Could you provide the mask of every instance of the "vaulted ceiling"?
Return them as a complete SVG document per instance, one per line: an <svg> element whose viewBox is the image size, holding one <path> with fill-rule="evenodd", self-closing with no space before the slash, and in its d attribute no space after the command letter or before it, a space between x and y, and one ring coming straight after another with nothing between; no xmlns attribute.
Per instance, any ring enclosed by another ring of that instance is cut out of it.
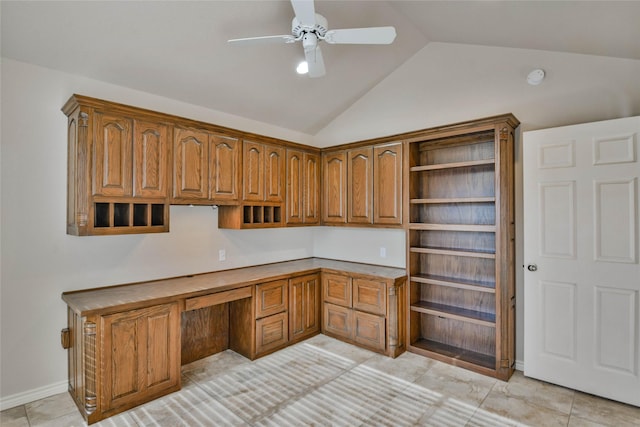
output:
<svg viewBox="0 0 640 427"><path fill-rule="evenodd" d="M321 78L313 79L296 74L295 65L304 58L300 44L234 46L227 44L227 39L254 36L289 34L294 13L289 1L236 1L85 1L4 1L0 3L2 56L148 92L305 133L314 136L415 55L433 42L563 52L640 61L640 2L546 1L316 1L316 11L327 18L330 29L391 25L396 27L397 37L392 45L322 45L327 74ZM484 70L469 68L468 80ZM456 81L441 81L453 91L456 87ZM640 106L640 93L636 93L633 103ZM523 79L521 69L513 79Z"/></svg>

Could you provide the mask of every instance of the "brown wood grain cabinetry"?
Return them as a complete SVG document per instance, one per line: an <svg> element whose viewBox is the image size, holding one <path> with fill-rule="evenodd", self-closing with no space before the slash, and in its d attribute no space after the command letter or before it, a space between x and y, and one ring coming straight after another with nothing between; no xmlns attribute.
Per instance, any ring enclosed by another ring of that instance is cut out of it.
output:
<svg viewBox="0 0 640 427"><path fill-rule="evenodd" d="M515 303L514 266L513 132L518 122L511 114L424 131L408 142L407 168L410 188L406 206L409 216L407 267L410 277L409 308L409 350L501 379L507 380L514 371L513 308Z"/></svg>
<svg viewBox="0 0 640 427"><path fill-rule="evenodd" d="M288 317L288 292L289 288L287 279L283 279L256 285L255 298L255 305L256 327L256 355L262 355L282 347L288 343L289 336L288 327L289 322Z"/></svg>
<svg viewBox="0 0 640 427"><path fill-rule="evenodd" d="M383 280L371 277L355 275L347 275L327 272L322 274L323 317L322 332L329 335L354 343L385 354L394 357L403 352L405 347L405 339L404 310L406 306L405 299L405 282Z"/></svg>
<svg viewBox="0 0 640 427"><path fill-rule="evenodd" d="M199 204L232 203L238 202L240 153L240 141L236 138L218 135L202 130L176 128L174 132L174 156L173 171L174 183L172 204Z"/></svg>
<svg viewBox="0 0 640 427"><path fill-rule="evenodd" d="M209 134L206 132L187 129L175 128L174 133L174 182L173 201L185 200L193 202L208 200L209 182L208 184L209 166L208 156L209 154Z"/></svg>
<svg viewBox="0 0 640 427"><path fill-rule="evenodd" d="M402 163L403 161L402 148L403 146L401 142L385 144L377 145L373 147L373 220L374 224L383 225L401 225L403 221L402 212L403 199L402 195L403 183Z"/></svg>
<svg viewBox="0 0 640 427"><path fill-rule="evenodd" d="M236 229L247 228L257 228L280 227L284 224L282 212L285 194L285 146L243 140L243 149L242 172L243 192L242 203L238 206L221 206L219 212L219 227Z"/></svg>
<svg viewBox="0 0 640 427"><path fill-rule="evenodd" d="M287 158L286 173L286 219L287 225L307 225L318 224L320 220L320 158L318 154L294 149L287 149L286 154Z"/></svg>
<svg viewBox="0 0 640 427"><path fill-rule="evenodd" d="M320 331L320 275L317 273L289 279L289 342L295 342L313 335Z"/></svg>
<svg viewBox="0 0 640 427"><path fill-rule="evenodd" d="M136 405L139 400L162 395L173 389L180 389L180 365L179 340L180 332L178 303L169 304L105 316L101 318L103 371L101 411L105 412L125 406L130 407Z"/></svg>
<svg viewBox="0 0 640 427"><path fill-rule="evenodd" d="M168 231L169 215L168 175L170 166L169 161L171 150L170 141L172 128L168 125L147 120L131 109L74 95L62 108L68 118L67 233L73 236L162 232Z"/></svg>
<svg viewBox="0 0 640 427"><path fill-rule="evenodd" d="M373 220L372 210L373 206L373 151L372 147L365 147L348 151L347 176L347 201L348 223L353 224L371 224Z"/></svg>
<svg viewBox="0 0 640 427"><path fill-rule="evenodd" d="M403 224L402 205L403 184L402 142L389 142L373 145L323 153L323 223L329 225L359 225L389 227L399 227Z"/></svg>
<svg viewBox="0 0 640 427"><path fill-rule="evenodd" d="M346 153L343 149L342 151L323 153L322 157L323 167L323 195L322 199L323 205L323 224L346 224L347 220L347 157Z"/></svg>
<svg viewBox="0 0 640 427"><path fill-rule="evenodd" d="M402 269L313 258L211 273L64 293L63 298L67 305L68 322L62 336L63 347L68 350L69 391L89 425L180 388L180 365L229 349L252 360L318 333L321 328L329 334L393 357L404 351L405 282L407 277ZM324 296L335 296L338 304L322 301L321 281L332 285ZM349 289L350 298L344 297L345 289Z"/></svg>

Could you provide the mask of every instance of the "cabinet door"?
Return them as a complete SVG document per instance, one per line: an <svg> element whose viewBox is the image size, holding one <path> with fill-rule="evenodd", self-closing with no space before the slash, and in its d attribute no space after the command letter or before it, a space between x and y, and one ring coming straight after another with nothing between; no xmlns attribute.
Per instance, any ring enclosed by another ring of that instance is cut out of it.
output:
<svg viewBox="0 0 640 427"><path fill-rule="evenodd" d="M375 224L402 224L402 143L393 143L395 144L383 145L374 147L373 181L374 181L373 199L374 221Z"/></svg>
<svg viewBox="0 0 640 427"><path fill-rule="evenodd" d="M303 157L303 216L305 224L319 224L320 218L320 160L317 154L304 152Z"/></svg>
<svg viewBox="0 0 640 427"><path fill-rule="evenodd" d="M313 274L294 278L289 280L289 328L290 340L296 340L313 334L320 330L320 291L319 274Z"/></svg>
<svg viewBox="0 0 640 427"><path fill-rule="evenodd" d="M257 319L288 310L287 309L288 303L288 281L283 279L256 285L256 310L255 314Z"/></svg>
<svg viewBox="0 0 640 427"><path fill-rule="evenodd" d="M335 223L346 223L347 219L346 190L347 167L346 154L345 150L340 152L327 153L323 154L323 221L328 224Z"/></svg>
<svg viewBox="0 0 640 427"><path fill-rule="evenodd" d="M355 309L372 313L384 315L386 312L386 284L383 282L367 279L357 278L352 278L353 294L353 306Z"/></svg>
<svg viewBox="0 0 640 427"><path fill-rule="evenodd" d="M285 346L288 341L288 320L287 313L285 312L263 318L256 321L256 353L259 354Z"/></svg>
<svg viewBox="0 0 640 427"><path fill-rule="evenodd" d="M134 125L133 173L134 179L134 197L164 198L168 197L168 175L170 168L170 152L169 129L166 125L135 120Z"/></svg>
<svg viewBox="0 0 640 427"><path fill-rule="evenodd" d="M353 310L345 307L334 305L326 302L322 305L324 309L323 314L323 333L327 333L349 339L353 339Z"/></svg>
<svg viewBox="0 0 640 427"><path fill-rule="evenodd" d="M102 338L103 375L101 403L103 412L123 406L134 406L180 387L180 320L177 302L143 309L103 316L101 320Z"/></svg>
<svg viewBox="0 0 640 427"><path fill-rule="evenodd" d="M375 350L385 350L385 317L370 314L357 311L354 311L353 316L353 328L354 340L358 343Z"/></svg>
<svg viewBox="0 0 640 427"><path fill-rule="evenodd" d="M95 117L93 159L94 163L93 178L93 194L105 196L132 196L132 166L131 159L132 143L131 120L119 116L96 112Z"/></svg>
<svg viewBox="0 0 640 427"><path fill-rule="evenodd" d="M208 153L209 135L205 132L176 128L174 136L174 189L173 198L191 201L208 199Z"/></svg>
<svg viewBox="0 0 640 427"><path fill-rule="evenodd" d="M304 193L303 189L304 183L303 173L304 163L304 155L302 151L292 150L287 150L287 167L286 176L287 180L286 201L286 220L287 224L301 224L304 220L304 209L303 205Z"/></svg>
<svg viewBox="0 0 640 427"><path fill-rule="evenodd" d="M237 139L218 135L210 135L210 160L209 164L211 176L211 191L210 198L213 200L226 201L237 201L239 198L240 166L240 143Z"/></svg>
<svg viewBox="0 0 640 427"><path fill-rule="evenodd" d="M265 179L265 201L274 202L284 202L284 196L285 164L285 148L276 146L265 145L265 165L264 169Z"/></svg>
<svg viewBox="0 0 640 427"><path fill-rule="evenodd" d="M246 201L264 201L264 146L261 144L245 141L243 143L243 199Z"/></svg>
<svg viewBox="0 0 640 427"><path fill-rule="evenodd" d="M352 223L369 224L373 222L372 212L373 186L372 180L373 176L373 150L371 146L359 149L351 150L348 153L347 188L348 210L348 222Z"/></svg>
<svg viewBox="0 0 640 427"><path fill-rule="evenodd" d="M328 302L350 308L352 305L352 285L350 277L331 273L325 273L322 275L323 301Z"/></svg>

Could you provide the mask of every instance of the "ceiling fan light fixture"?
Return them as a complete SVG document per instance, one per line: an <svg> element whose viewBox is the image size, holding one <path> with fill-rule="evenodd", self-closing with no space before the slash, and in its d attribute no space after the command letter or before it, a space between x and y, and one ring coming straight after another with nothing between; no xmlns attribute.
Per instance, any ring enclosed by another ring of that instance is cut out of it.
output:
<svg viewBox="0 0 640 427"><path fill-rule="evenodd" d="M296 69L296 72L299 74L307 74L309 70L308 64L307 61L303 61L299 63Z"/></svg>

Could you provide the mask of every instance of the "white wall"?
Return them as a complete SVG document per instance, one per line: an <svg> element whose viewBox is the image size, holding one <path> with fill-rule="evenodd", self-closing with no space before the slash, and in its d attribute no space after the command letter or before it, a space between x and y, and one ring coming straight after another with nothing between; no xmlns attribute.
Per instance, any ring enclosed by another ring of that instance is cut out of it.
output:
<svg viewBox="0 0 640 427"><path fill-rule="evenodd" d="M210 207L170 207L170 233L122 236L78 237L66 235L66 118L60 109L71 94L75 93L107 99L295 141L309 141L309 136L140 92L2 58L1 201L2 205L1 234L0 394L3 408L28 392L49 394L66 390L66 353L60 346L60 330L66 325L66 307L60 296L65 291L160 278L313 256L313 228L258 230L217 230L217 212ZM226 249L227 261L218 263L218 249Z"/></svg>
<svg viewBox="0 0 640 427"><path fill-rule="evenodd" d="M313 237L314 255L318 257L376 264L402 268L406 268L406 248L405 244L406 232L402 229L381 229L373 230L365 228L335 227L315 227ZM381 248L384 248L384 257L381 253Z"/></svg>

